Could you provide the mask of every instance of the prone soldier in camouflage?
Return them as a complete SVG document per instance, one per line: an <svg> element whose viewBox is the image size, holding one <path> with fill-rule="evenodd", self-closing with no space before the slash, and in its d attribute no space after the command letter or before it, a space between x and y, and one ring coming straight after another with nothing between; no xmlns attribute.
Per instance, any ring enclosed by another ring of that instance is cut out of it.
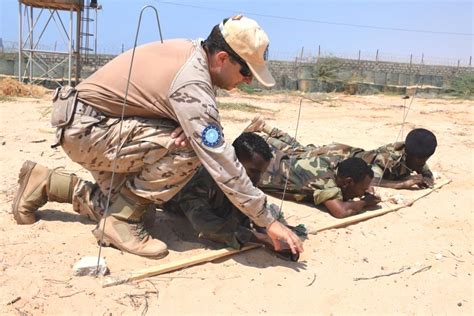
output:
<svg viewBox="0 0 474 316"><path fill-rule="evenodd" d="M325 206L333 217L342 218L360 213L364 208L375 206L380 202L380 198L369 192L374 173L365 161L359 158L350 158L341 160L341 155L336 155L325 157L311 154L317 147L313 145L304 146L289 135L265 123L261 117L256 117L244 131L249 132L262 132L266 134L265 139L274 153L274 157L262 179L258 187L268 194L281 198L281 197L298 202L307 202Z"/></svg>
<svg viewBox="0 0 474 316"><path fill-rule="evenodd" d="M93 232L96 238L127 252L151 258L161 258L167 254L167 245L150 236L143 225L143 215L153 202L160 205L172 198L192 177L202 163L221 189L235 206L259 225L266 228L277 249L281 240L285 241L295 253L303 251L301 240L290 230L274 219L263 192L253 186L236 156L233 147L225 141L216 102L216 87L230 90L243 82L250 83L254 76L265 86L270 87L275 83L266 66L268 37L255 21L242 16L235 16L215 26L206 40L171 40L146 44L136 48L129 88L127 80L133 51L126 52L111 61L77 86L77 93L60 93L58 100L66 100L73 113L58 108L60 101L53 102L53 114L65 112L64 117L53 117L58 127L58 142L69 157L89 171L96 183L88 183L77 178L39 165L31 161L25 162L20 171L19 188L13 202L13 214L18 224L32 224L35 220L35 211L48 201L73 203L75 210L101 221ZM107 219L101 217L110 191L112 196ZM182 129L185 140L180 136L175 140L171 138L178 124Z"/></svg>
<svg viewBox="0 0 474 316"><path fill-rule="evenodd" d="M342 218L358 214L365 208L374 206L380 202L380 198L370 193L370 185L373 178L373 171L361 158L349 158L340 162L332 161L326 157L303 157L290 156L274 148L275 157L271 162L258 187L267 193L276 197L301 202L307 202L325 206L331 215L338 218Z"/></svg>
<svg viewBox="0 0 474 316"><path fill-rule="evenodd" d="M162 206L164 211L185 215L192 225L201 237L225 244L236 249L240 249L245 244L251 241L257 241L266 237L252 229L250 219L231 203L213 179L205 168L200 167L198 171L180 192ZM242 133L233 143L237 157L244 167L254 186L258 184L262 175L266 170L272 158L272 151L263 138L253 133Z"/></svg>
<svg viewBox="0 0 474 316"><path fill-rule="evenodd" d="M374 172L374 177L372 185L392 188L397 189L407 189L416 186L423 188L431 186L434 184L433 175L426 162L435 152L437 145L437 141L435 136L431 131L421 128L414 129L408 133L404 142L398 142L385 145L373 150L366 151L364 149L338 143L320 146L310 145L305 146L296 141L295 139L285 132L268 124L260 117L256 117L245 130L249 131L262 132L266 134L266 140L270 145L291 155L303 158L318 157L325 157L335 161L341 161L350 157L357 157L362 159L369 164ZM412 175L413 171L418 174Z"/></svg>
<svg viewBox="0 0 474 316"><path fill-rule="evenodd" d="M369 192L371 182L373 178L373 172L366 162L359 158L348 158L341 162L339 156L324 157L310 154L314 150L318 148L313 145L304 146L287 134L268 125L260 118L255 118L245 130L247 132L263 132L269 135L264 139L272 149L274 156L258 187L267 193L280 198L284 196L287 199L299 202L309 202L318 205L323 204L334 217L341 218L346 217L360 213L366 207L370 207L379 203L380 199ZM352 200L359 197L359 200Z"/></svg>

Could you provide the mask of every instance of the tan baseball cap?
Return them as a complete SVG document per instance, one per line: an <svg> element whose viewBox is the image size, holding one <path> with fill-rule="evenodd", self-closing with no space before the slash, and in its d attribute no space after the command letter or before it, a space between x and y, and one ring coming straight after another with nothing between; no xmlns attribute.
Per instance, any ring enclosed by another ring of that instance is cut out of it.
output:
<svg viewBox="0 0 474 316"><path fill-rule="evenodd" d="M228 19L225 23L221 22L219 26L222 35L227 44L246 62L255 78L263 85L267 87L271 87L275 85L275 81L273 77L266 66L265 56L269 43L269 39L266 33L258 24L255 20L245 17L241 15L237 15Z"/></svg>

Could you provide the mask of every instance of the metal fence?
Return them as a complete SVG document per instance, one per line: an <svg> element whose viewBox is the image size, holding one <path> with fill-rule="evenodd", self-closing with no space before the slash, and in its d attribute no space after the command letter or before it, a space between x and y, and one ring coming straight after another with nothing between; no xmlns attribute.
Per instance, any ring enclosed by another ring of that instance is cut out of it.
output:
<svg viewBox="0 0 474 316"><path fill-rule="evenodd" d="M414 54L410 53L404 54L397 54L380 50L372 51L363 50L349 51L340 51L336 52L322 49L319 47L313 50L309 50L304 48L288 52L269 50L269 60L293 61L310 62L315 62L320 58L330 57L354 60L360 60L388 62L434 65L438 65L468 67L472 67L472 56L467 56L464 58L459 59L431 56L423 54ZM98 46L97 50L98 54L116 55L131 48L132 47L124 44L111 44L103 43ZM0 52L11 53L18 52L18 42L14 41L0 41ZM39 45L37 48L52 51L67 51L67 48L61 46L57 43Z"/></svg>
<svg viewBox="0 0 474 316"><path fill-rule="evenodd" d="M308 50L304 48L290 52L274 51L270 50L269 55L270 60L310 62L314 63L320 58L329 58L327 57L355 60L376 61L383 62L406 63L412 64L435 65L466 67L472 67L472 56L468 56L459 59L442 57L438 57L421 54L414 54L410 53L404 54L398 54L379 50L371 51L364 50L346 51L334 51L324 50L319 47L313 50Z"/></svg>

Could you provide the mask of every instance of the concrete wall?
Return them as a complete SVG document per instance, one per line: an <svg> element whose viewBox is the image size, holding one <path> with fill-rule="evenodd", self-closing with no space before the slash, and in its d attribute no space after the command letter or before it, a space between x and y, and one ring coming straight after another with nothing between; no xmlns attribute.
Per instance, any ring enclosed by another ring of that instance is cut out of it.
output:
<svg viewBox="0 0 474 316"><path fill-rule="evenodd" d="M384 62L350 60L342 59L337 59L333 61L337 66L334 74L334 82L340 82L365 83L382 86L398 86L427 85L442 88L447 88L452 79L461 74L470 73L474 74L474 68L468 67L439 66ZM306 90L308 86L316 86L311 81L317 80L315 68L317 63L302 63L283 61L269 61L269 67L277 83L274 89L279 89L296 90L294 89ZM324 63L324 58L320 60Z"/></svg>
<svg viewBox="0 0 474 316"><path fill-rule="evenodd" d="M46 72L48 72L50 77L57 79L67 78L69 70L69 61L64 59L68 57L62 54L37 54L43 62L33 63L33 77L40 77ZM92 57L85 58L84 56L80 61L83 66L81 70L81 77L85 78L95 71L94 69L99 68L114 58L114 55L98 55L96 59ZM18 76L18 54L14 53L5 53L0 55L0 74L12 76ZM22 60L22 70L24 71L28 61L28 58L24 57ZM75 59L73 59L71 72L73 78L75 71Z"/></svg>
<svg viewBox="0 0 474 316"><path fill-rule="evenodd" d="M280 90L323 91L328 92L353 90L356 85L356 93L363 91L367 93L371 91L390 91L394 93L405 93L406 89L400 89L400 87L415 86L431 86L439 88L448 88L451 80L461 74L474 73L474 67L464 67L442 66L387 62L326 58L322 58L319 65L329 61L333 70L333 80L319 80L316 70L318 63L304 63L293 61L269 61L269 67L276 81L276 86L272 89ZM99 55L96 60L90 56L88 60L82 59L83 66L80 77L85 78L116 56L110 55ZM0 54L0 74L16 76L18 72L18 54L8 53L10 54ZM51 71L53 78L68 78L68 62L65 63ZM51 68L65 58L58 55L41 56ZM39 76L45 71L34 65L33 70L33 76ZM264 88L254 80L253 87ZM26 57L23 61L23 67L26 67Z"/></svg>

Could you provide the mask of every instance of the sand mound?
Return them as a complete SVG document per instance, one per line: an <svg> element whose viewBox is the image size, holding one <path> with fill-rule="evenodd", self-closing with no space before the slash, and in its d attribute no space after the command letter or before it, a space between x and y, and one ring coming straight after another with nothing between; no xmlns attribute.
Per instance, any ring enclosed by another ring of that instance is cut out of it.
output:
<svg viewBox="0 0 474 316"><path fill-rule="evenodd" d="M50 90L41 86L27 84L23 84L12 78L0 78L0 96L6 96L15 97L22 96L39 98L44 96L50 93Z"/></svg>

